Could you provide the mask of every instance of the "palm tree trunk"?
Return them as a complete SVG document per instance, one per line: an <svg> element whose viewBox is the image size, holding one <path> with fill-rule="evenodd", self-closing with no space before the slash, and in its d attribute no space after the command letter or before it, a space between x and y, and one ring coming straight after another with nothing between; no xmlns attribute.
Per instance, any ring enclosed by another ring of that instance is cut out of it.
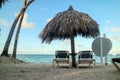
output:
<svg viewBox="0 0 120 80"><path fill-rule="evenodd" d="M27 1L28 0L24 0L24 5L20 12L15 19L12 26L9 34L6 42L2 53L1 56L7 56L8 58L8 51L10 44L13 34L13 33L15 29L15 27L19 19L19 18L24 11L34 0L32 0L28 1L28 4Z"/></svg>
<svg viewBox="0 0 120 80"><path fill-rule="evenodd" d="M27 8L33 1L31 3L30 0L27 4L26 0L25 0L24 5L25 6L27 7L25 8L24 9L24 10L21 16L20 21L18 25L18 28L16 34L14 45L12 57L16 59L16 56L17 46L19 34L21 27L22 22L24 15L25 11Z"/></svg>
<svg viewBox="0 0 120 80"><path fill-rule="evenodd" d="M17 46L19 34L21 27L22 22L24 15L25 9L24 12L23 12L21 17L20 20L16 34L14 45L12 57L16 59L16 56Z"/></svg>
<svg viewBox="0 0 120 80"><path fill-rule="evenodd" d="M19 19L19 18L23 12L24 11L24 7L23 7L20 12L15 19L10 30L8 37L6 42L2 53L1 56L7 56L8 58L8 51L10 44L13 34L13 33L15 29L15 27Z"/></svg>
<svg viewBox="0 0 120 80"><path fill-rule="evenodd" d="M71 36L71 49L72 61L72 67L76 67L76 61L75 54L76 56L75 52L75 48L74 41L74 36Z"/></svg>

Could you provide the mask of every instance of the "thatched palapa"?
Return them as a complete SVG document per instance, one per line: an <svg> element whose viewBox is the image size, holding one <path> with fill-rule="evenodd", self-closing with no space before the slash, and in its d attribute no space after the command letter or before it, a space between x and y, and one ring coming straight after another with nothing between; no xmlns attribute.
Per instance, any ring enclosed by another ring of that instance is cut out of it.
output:
<svg viewBox="0 0 120 80"><path fill-rule="evenodd" d="M51 19L40 34L40 38L42 38L42 42L44 42L44 41L48 43L49 43L53 40L56 39L71 39L71 48L72 60L72 64L74 68L75 66L75 54L74 41L74 37L78 36L76 35L78 34L83 37L93 37L93 38L98 36L99 34L99 30L98 25L89 15L85 13L79 12L73 9L71 5L68 10L58 13L52 20Z"/></svg>

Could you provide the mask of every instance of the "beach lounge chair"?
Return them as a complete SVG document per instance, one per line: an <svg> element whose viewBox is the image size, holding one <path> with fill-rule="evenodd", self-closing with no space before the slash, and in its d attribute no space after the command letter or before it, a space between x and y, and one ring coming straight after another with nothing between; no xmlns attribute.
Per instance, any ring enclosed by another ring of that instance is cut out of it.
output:
<svg viewBox="0 0 120 80"><path fill-rule="evenodd" d="M112 58L112 62L113 64L118 70L120 73L120 67L116 64L119 63L120 63L120 58Z"/></svg>
<svg viewBox="0 0 120 80"><path fill-rule="evenodd" d="M79 51L78 56L78 60L77 65L78 69L80 64L82 65L83 64L89 64L89 68L90 67L92 63L92 66L94 69L96 62L95 58L94 60L93 57L92 51Z"/></svg>
<svg viewBox="0 0 120 80"><path fill-rule="evenodd" d="M55 67L55 62L57 65L58 66L61 64L59 63L64 64L68 64L69 66L69 68L71 68L71 64L69 58L69 51L55 51L55 59L53 59L53 67Z"/></svg>

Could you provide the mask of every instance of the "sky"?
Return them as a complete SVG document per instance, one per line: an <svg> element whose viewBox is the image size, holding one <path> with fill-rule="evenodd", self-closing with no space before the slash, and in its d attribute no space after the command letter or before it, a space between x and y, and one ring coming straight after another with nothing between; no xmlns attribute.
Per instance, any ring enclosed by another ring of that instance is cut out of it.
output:
<svg viewBox="0 0 120 80"><path fill-rule="evenodd" d="M100 36L103 37L104 32L108 38L112 41L112 48L109 53L112 54L120 54L120 11L119 7L120 3L120 0L35 0L27 9L25 13L21 30L19 36L18 46L17 50L17 54L54 54L56 50L67 50L71 52L70 41L69 39L61 40L53 40L50 44L44 43L42 45L41 41L42 42L40 38L39 39L39 34L43 29L48 22L58 13L64 11L68 9L70 5L72 5L74 9L80 12L86 13L99 24ZM0 54L2 53L4 46L5 43L7 38L12 24L16 16L19 12L22 7L23 7L23 3L22 0L9 0L9 2L6 2L0 10L0 26L1 30L0 35ZM87 50L92 50L92 42L95 40L92 38L84 38L78 35L75 39L75 52L77 53L78 51ZM9 54L11 54L13 50L13 48L16 30L15 30L9 49Z"/></svg>

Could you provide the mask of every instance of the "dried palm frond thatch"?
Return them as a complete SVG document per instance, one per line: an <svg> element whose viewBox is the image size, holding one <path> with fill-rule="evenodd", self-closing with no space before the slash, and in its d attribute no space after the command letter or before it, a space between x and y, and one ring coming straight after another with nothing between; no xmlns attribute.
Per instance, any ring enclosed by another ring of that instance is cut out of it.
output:
<svg viewBox="0 0 120 80"><path fill-rule="evenodd" d="M71 53L73 54L75 53L74 48L74 37L78 36L76 35L78 34L83 37L93 37L93 38L98 36L99 34L99 30L98 25L89 15L85 13L79 12L73 9L71 5L68 10L58 13L53 19L49 21L47 25L45 27L40 34L40 38L42 38L42 42L44 42L44 41L48 43L50 43L52 40L57 39L69 39L70 37L71 41Z"/></svg>

